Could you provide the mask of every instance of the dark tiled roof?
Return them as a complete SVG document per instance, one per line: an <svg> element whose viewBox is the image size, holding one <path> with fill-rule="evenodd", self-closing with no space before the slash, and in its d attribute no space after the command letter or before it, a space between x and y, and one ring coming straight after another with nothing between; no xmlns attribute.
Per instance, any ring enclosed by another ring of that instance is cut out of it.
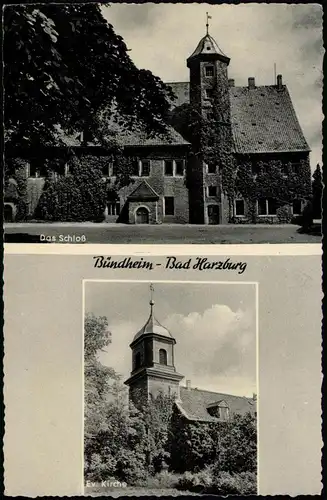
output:
<svg viewBox="0 0 327 500"><path fill-rule="evenodd" d="M124 129L119 125L115 122L110 122L110 131L117 133L115 138L120 145L125 146L164 146L179 145L188 146L189 144L173 127L169 126L168 127L167 135L150 136L144 131L136 128L132 130Z"/></svg>
<svg viewBox="0 0 327 500"><path fill-rule="evenodd" d="M230 410L230 414L239 414L243 415L250 411L253 415L256 410L256 404L252 398L249 398L220 393L196 389L188 389L184 387L180 387L180 401L178 405L184 416L191 420L204 420L211 421L216 420L208 413L207 408L210 404L222 401L226 402Z"/></svg>
<svg viewBox="0 0 327 500"><path fill-rule="evenodd" d="M150 199L154 200L158 200L159 196L158 195L154 190L148 183L147 181L143 180L131 193L128 197L129 200L150 200ZM136 338L135 336L134 341ZM167 331L169 334L168 330Z"/></svg>
<svg viewBox="0 0 327 500"><path fill-rule="evenodd" d="M231 119L236 152L242 154L250 153L301 152L309 152L310 149L306 141L295 113L289 93L285 85L279 91L276 86L260 86L253 89L246 87L230 87ZM168 83L177 97L172 106L180 105L189 102L189 82Z"/></svg>
<svg viewBox="0 0 327 500"><path fill-rule="evenodd" d="M230 87L231 111L232 127L236 151L240 153L253 153L309 151L308 145L305 139L295 113L289 93L285 85L280 91L274 86L262 86L252 89L245 87Z"/></svg>

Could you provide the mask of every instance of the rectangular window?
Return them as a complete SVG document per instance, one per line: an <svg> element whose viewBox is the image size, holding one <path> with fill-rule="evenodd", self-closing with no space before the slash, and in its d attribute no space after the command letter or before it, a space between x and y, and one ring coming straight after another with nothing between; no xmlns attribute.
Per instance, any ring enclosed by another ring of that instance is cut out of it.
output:
<svg viewBox="0 0 327 500"><path fill-rule="evenodd" d="M208 195L209 197L213 197L217 196L217 187L215 186L208 186Z"/></svg>
<svg viewBox="0 0 327 500"><path fill-rule="evenodd" d="M258 200L258 215L276 215L277 211L277 204L275 199L271 198L268 199L262 198Z"/></svg>
<svg viewBox="0 0 327 500"><path fill-rule="evenodd" d="M244 200L240 199L235 201L235 215L238 216L244 216L245 214L245 205Z"/></svg>
<svg viewBox="0 0 327 500"><path fill-rule="evenodd" d="M212 99L213 97L213 90L211 89L205 89L205 98L208 99Z"/></svg>
<svg viewBox="0 0 327 500"><path fill-rule="evenodd" d="M165 215L174 215L174 197L165 197L164 200L164 211Z"/></svg>
<svg viewBox="0 0 327 500"><path fill-rule="evenodd" d="M184 160L175 160L175 175L178 176L183 176L184 174Z"/></svg>
<svg viewBox="0 0 327 500"><path fill-rule="evenodd" d="M37 161L35 160L30 160L29 166L29 170L28 175L30 177L35 178L39 177L39 166Z"/></svg>
<svg viewBox="0 0 327 500"><path fill-rule="evenodd" d="M209 174L213 174L216 173L216 167L215 163L209 163L207 167L207 169Z"/></svg>
<svg viewBox="0 0 327 500"><path fill-rule="evenodd" d="M206 65L205 68L205 76L208 77L213 77L214 75L214 66L212 65Z"/></svg>
<svg viewBox="0 0 327 500"><path fill-rule="evenodd" d="M258 200L258 215L267 215L267 200L263 198L262 198Z"/></svg>
<svg viewBox="0 0 327 500"><path fill-rule="evenodd" d="M293 215L300 215L302 211L302 203L300 199L297 199L293 201L292 207Z"/></svg>
<svg viewBox="0 0 327 500"><path fill-rule="evenodd" d="M142 160L140 164L140 175L142 176L146 176L146 177L150 176L150 161L148 160Z"/></svg>
<svg viewBox="0 0 327 500"><path fill-rule="evenodd" d="M164 168L165 176L173 176L173 161L171 160L165 160L164 163Z"/></svg>
<svg viewBox="0 0 327 500"><path fill-rule="evenodd" d="M120 213L120 203L116 201L112 202L109 202L108 205L108 215L119 215Z"/></svg>
<svg viewBox="0 0 327 500"><path fill-rule="evenodd" d="M110 165L111 164L107 163L106 164L102 166L102 173L103 177L107 177L110 176Z"/></svg>
<svg viewBox="0 0 327 500"><path fill-rule="evenodd" d="M276 215L277 211L277 204L275 199L269 198L268 201L268 215Z"/></svg>

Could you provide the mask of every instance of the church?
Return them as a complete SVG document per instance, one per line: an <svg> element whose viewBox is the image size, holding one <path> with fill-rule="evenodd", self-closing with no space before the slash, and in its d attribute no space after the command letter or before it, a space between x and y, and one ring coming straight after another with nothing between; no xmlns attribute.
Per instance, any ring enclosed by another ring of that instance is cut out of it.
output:
<svg viewBox="0 0 327 500"><path fill-rule="evenodd" d="M132 370L130 376L125 382L129 389L129 398L137 407L141 395L147 399L156 397L161 393L174 398L174 416L188 422L209 422L226 421L235 414L244 415L248 413L256 416L256 395L250 398L192 388L190 380L186 380L186 387L179 384L185 377L176 370L174 351L176 341L168 330L158 322L154 315L154 301L150 300L150 315L144 325L135 335L130 345L132 352Z"/></svg>
<svg viewBox="0 0 327 500"><path fill-rule="evenodd" d="M186 61L189 72L189 81L168 83L175 97L171 102L171 117L166 137L150 137L138 130L119 130L119 140L126 156L133 159L134 165L130 184L120 189L116 200L108 199L103 217L105 222L119 222L131 224L207 224L288 223L301 213L311 189L311 175L309 157L310 150L298 121L287 86L283 82L282 75L278 75L274 85L258 85L253 77L248 77L248 86L238 86L228 73L230 59L220 48L209 32L209 26L207 21L206 32ZM25 162L26 191L28 211L28 219L35 219L39 200L44 187L46 174L39 158L32 155ZM101 158L103 179L115 183L115 165L109 153L79 134L75 137L67 137L67 146L79 152ZM5 196L5 213L7 219L15 220L19 198L16 181L12 178ZM197 119L198 127L187 134L189 116ZM70 175L66 165L62 165L56 175Z"/></svg>

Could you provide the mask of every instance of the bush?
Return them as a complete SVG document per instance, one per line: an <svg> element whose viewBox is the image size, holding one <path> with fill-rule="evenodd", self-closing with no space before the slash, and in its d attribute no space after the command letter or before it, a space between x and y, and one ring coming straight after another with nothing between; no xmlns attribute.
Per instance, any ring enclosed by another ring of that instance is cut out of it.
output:
<svg viewBox="0 0 327 500"><path fill-rule="evenodd" d="M187 471L181 476L178 482L177 487L182 490L188 490L194 492L207 492L211 490L213 482L212 471L211 467L207 467L201 471L197 472L193 472Z"/></svg>
<svg viewBox="0 0 327 500"><path fill-rule="evenodd" d="M222 495L233 494L240 495L244 495L257 494L257 475L252 472L243 472L236 474L231 474L228 472L221 472L216 476L214 477L213 482L210 493Z"/></svg>

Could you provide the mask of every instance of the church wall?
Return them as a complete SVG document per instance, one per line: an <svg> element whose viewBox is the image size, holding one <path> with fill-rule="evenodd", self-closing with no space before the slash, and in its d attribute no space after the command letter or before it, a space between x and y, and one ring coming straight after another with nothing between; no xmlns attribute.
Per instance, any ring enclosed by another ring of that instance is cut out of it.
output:
<svg viewBox="0 0 327 500"><path fill-rule="evenodd" d="M149 390L149 394L155 397L162 393L168 396L172 396L179 397L179 383L174 381L168 380L163 379L165 378L160 378L149 377L148 384Z"/></svg>

